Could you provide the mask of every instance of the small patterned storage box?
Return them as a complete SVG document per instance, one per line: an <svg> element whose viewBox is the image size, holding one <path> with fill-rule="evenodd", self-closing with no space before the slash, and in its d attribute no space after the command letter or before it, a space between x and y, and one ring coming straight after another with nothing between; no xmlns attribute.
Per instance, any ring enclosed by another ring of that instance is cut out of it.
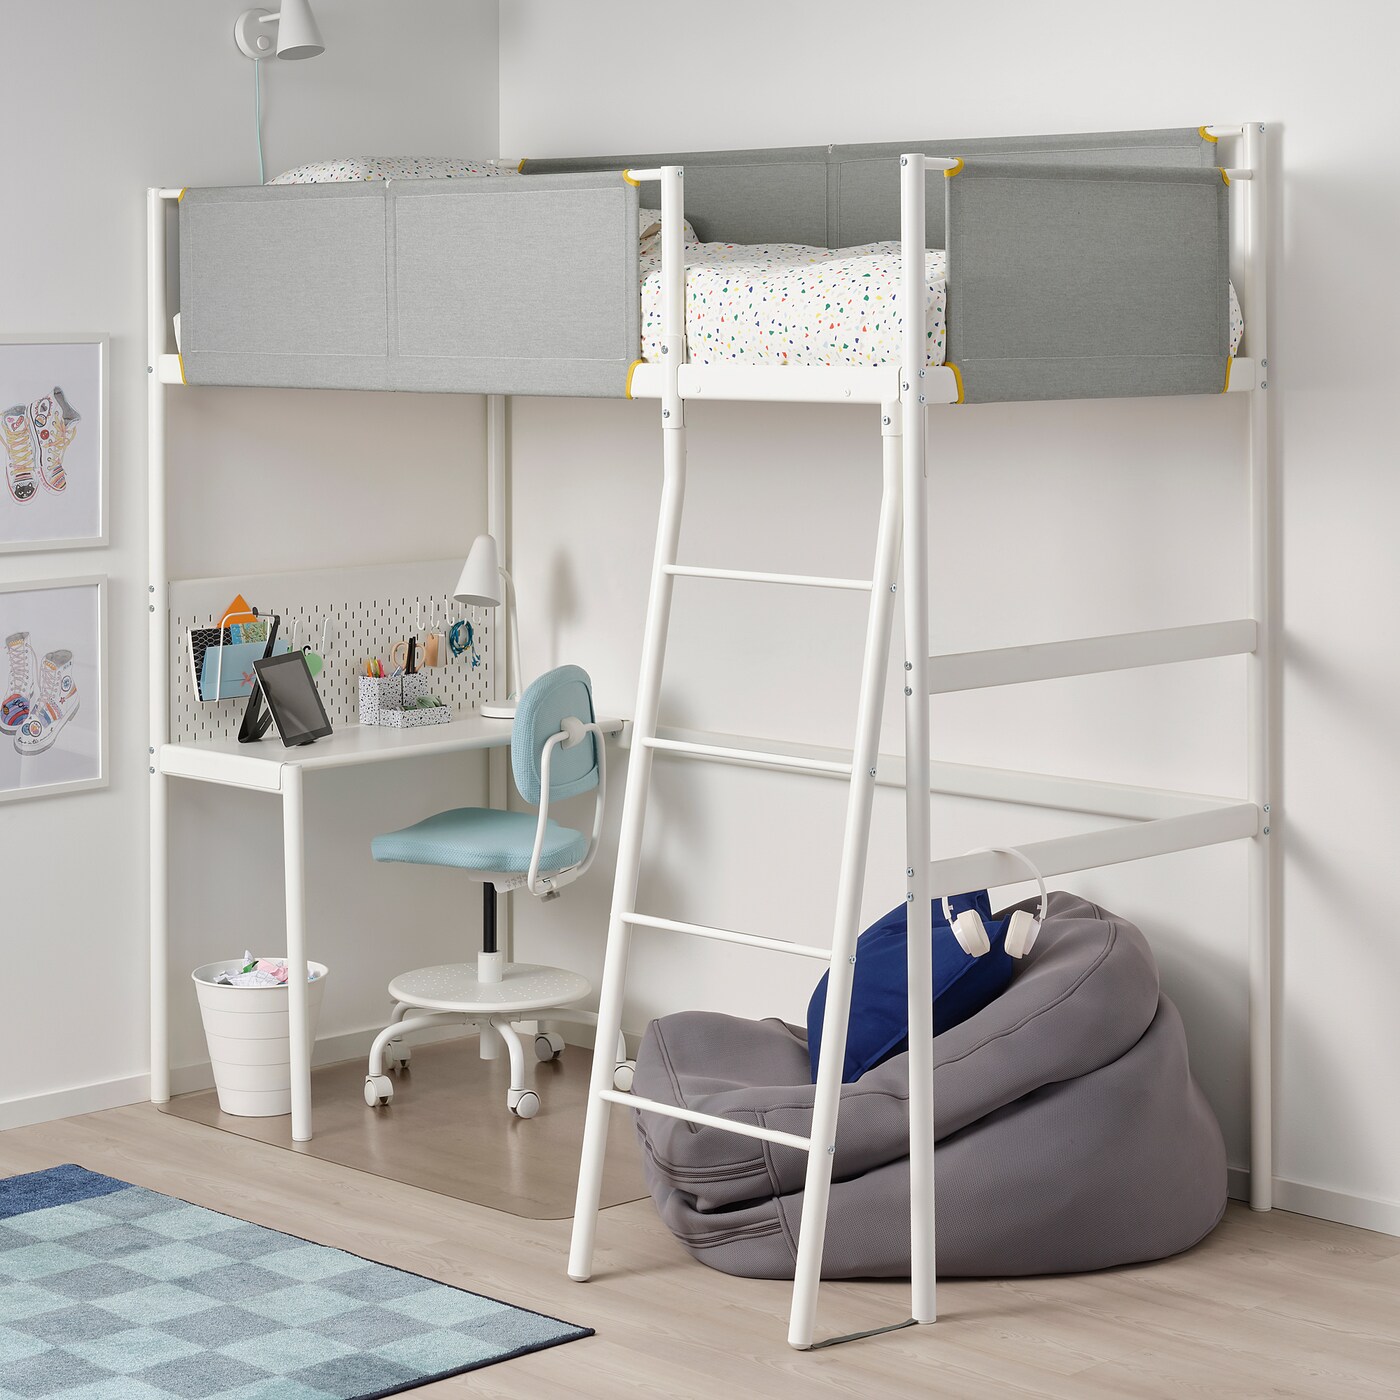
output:
<svg viewBox="0 0 1400 1400"><path fill-rule="evenodd" d="M390 677L359 677L359 719L360 725L401 728L443 724L452 719L451 706L419 709L409 708L417 698L430 694L428 677L416 674Z"/></svg>

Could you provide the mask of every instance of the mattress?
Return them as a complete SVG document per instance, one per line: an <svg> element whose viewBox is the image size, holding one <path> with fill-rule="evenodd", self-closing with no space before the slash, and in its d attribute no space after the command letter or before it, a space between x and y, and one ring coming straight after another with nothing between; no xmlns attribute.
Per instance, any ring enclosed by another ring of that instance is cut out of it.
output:
<svg viewBox="0 0 1400 1400"><path fill-rule="evenodd" d="M686 239L686 323L688 362L696 364L875 366L901 362L904 319L900 298L901 248L894 240L838 250L791 244L744 245L700 242ZM926 255L924 317L929 364L942 365L946 354L947 253L930 249ZM642 356L649 361L660 360L662 288L659 236L642 241ZM1229 355L1234 356L1242 339L1244 318L1231 284Z"/></svg>
<svg viewBox="0 0 1400 1400"><path fill-rule="evenodd" d="M700 241L688 221L683 228L686 264L686 326L688 361L694 364L873 366L897 363L902 359L901 248L896 240L838 249L783 243L755 245ZM352 157L302 165L277 176L273 185L375 180L514 177L515 172L480 159L404 157ZM642 310L641 359L659 362L662 298L660 211L639 209ZM924 319L929 364L942 365L946 359L947 253L933 248L926 253ZM1229 356L1235 356L1243 336L1243 317L1235 289L1229 285Z"/></svg>

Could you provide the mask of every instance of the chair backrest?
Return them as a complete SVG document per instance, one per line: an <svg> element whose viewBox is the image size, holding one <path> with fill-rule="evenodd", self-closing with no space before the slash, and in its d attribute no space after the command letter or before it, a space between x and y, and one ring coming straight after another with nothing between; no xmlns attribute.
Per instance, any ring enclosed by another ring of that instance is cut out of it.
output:
<svg viewBox="0 0 1400 1400"><path fill-rule="evenodd" d="M542 798L541 761L546 741L561 730L565 718L574 717L588 724L595 721L590 678L582 668L568 664L545 673L530 684L518 702L512 731L511 756L516 786L525 801L537 806ZM572 750L557 744L552 754L549 801L560 800L597 788L599 776L596 736L590 733Z"/></svg>

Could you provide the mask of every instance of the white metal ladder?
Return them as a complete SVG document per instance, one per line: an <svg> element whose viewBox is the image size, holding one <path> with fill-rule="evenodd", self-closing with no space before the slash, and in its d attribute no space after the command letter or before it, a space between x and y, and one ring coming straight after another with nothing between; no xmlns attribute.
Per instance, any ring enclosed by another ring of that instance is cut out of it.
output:
<svg viewBox="0 0 1400 1400"><path fill-rule="evenodd" d="M614 1087L612 1054L594 1056L568 1273L578 1281L590 1277L610 1104L618 1103L806 1151L808 1158L789 1334L790 1344L804 1349L812 1345L841 1088L900 547L903 410L898 401L881 405L883 486L872 579L862 580L697 567L676 562L687 470L684 407L676 379L684 357L682 278L667 279L662 342L667 387L662 400L664 476L632 743L599 1010L598 1046L613 1046L619 1031L631 934L634 929L658 929L741 945L831 960L822 1045L810 1138L734 1121L642 1098ZM850 783L830 949L639 913L636 900L653 758L658 751L685 757L768 763L846 777ZM855 740L850 764L666 739L658 736L658 707L675 578L679 577L870 591ZM681 169L668 166L661 171L662 205L663 266L681 259Z"/></svg>
<svg viewBox="0 0 1400 1400"><path fill-rule="evenodd" d="M811 1344L832 1167L871 814L899 550L900 510L900 419L897 404L882 407L884 475L872 580L858 580L683 566L675 562L686 474L684 427L665 423L665 476L620 841L599 1012L599 1045L613 1045L619 1028L631 931L638 929L660 930L831 961L819 1071L810 1138L697 1112L639 1097L612 1087L613 1056L594 1055L569 1272L576 1280L589 1278L610 1103L622 1104L809 1151L790 1338L800 1348ZM850 779L831 947L827 948L644 914L635 909L653 757L659 751L685 758L723 758L738 762L770 762ZM870 592L855 743L850 763L661 738L657 733L657 713L674 579L679 576Z"/></svg>

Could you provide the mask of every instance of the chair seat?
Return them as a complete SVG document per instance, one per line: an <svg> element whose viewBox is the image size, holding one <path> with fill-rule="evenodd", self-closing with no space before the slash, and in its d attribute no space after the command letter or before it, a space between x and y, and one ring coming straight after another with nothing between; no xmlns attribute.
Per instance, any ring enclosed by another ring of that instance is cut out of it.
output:
<svg viewBox="0 0 1400 1400"><path fill-rule="evenodd" d="M397 976L388 986L389 995L397 1002L430 1010L485 1014L509 1014L565 1007L588 997L593 989L589 981L577 973L550 966L519 963L504 963L498 983L479 981L475 962L425 967Z"/></svg>
<svg viewBox="0 0 1400 1400"><path fill-rule="evenodd" d="M438 813L408 827L372 838L372 854L376 861L445 866L481 872L523 874L529 870L537 822L535 814L484 808L460 808ZM548 820L538 868L545 873L556 873L581 862L589 845L584 834Z"/></svg>

